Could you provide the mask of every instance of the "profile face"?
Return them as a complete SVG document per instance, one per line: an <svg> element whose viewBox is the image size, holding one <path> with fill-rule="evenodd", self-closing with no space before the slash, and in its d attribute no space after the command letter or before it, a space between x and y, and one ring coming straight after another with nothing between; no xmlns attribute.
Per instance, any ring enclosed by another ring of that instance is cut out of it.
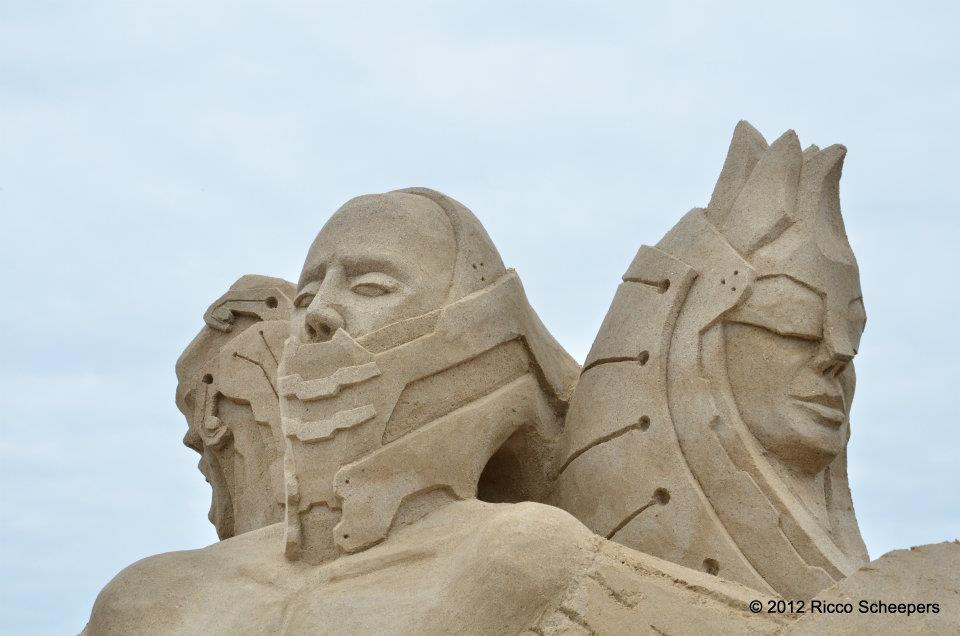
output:
<svg viewBox="0 0 960 636"><path fill-rule="evenodd" d="M341 328L355 339L384 326L431 311L443 305L451 283L456 256L456 243L451 223L441 208L425 197L407 193L390 193L359 197L350 201L337 211L316 237L308 253L299 282L291 324L301 342L324 342Z"/></svg>
<svg viewBox="0 0 960 636"><path fill-rule="evenodd" d="M855 386L854 358L865 323L865 314L857 280L838 280L825 291L820 291L786 274L757 278L748 298L724 317L723 328L727 371L735 401L744 423L765 450L787 465L804 472L815 474L824 468L844 449L849 435L849 414Z"/></svg>

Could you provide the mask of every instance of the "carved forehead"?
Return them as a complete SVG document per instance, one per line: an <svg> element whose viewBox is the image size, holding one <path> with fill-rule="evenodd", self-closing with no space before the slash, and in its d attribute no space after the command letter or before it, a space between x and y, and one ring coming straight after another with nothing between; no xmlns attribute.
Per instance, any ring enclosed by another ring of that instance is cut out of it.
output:
<svg viewBox="0 0 960 636"><path fill-rule="evenodd" d="M342 206L323 227L312 244L305 263L301 284L335 258L351 262L375 261L380 264L386 261L401 269L450 269L456 252L456 240L453 228L446 214L437 204L422 196L399 192L356 197Z"/></svg>
<svg viewBox="0 0 960 636"><path fill-rule="evenodd" d="M443 210L433 201L413 194L392 192L384 194L363 195L350 200L334 214L321 230L314 244L320 244L325 247L334 247L336 242L345 239L356 239L372 244L400 244L417 240L452 245L455 240L452 225Z"/></svg>
<svg viewBox="0 0 960 636"><path fill-rule="evenodd" d="M804 241L791 251L779 251L772 248L754 256L754 265L759 276L784 275L801 282L824 297L828 305L845 305L862 296L859 273L856 263L842 262L830 258L823 253L816 242Z"/></svg>

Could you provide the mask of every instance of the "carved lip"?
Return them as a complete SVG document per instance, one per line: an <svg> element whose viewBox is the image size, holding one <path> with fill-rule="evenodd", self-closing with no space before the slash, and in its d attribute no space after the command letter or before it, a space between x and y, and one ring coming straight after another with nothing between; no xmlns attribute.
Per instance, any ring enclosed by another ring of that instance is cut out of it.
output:
<svg viewBox="0 0 960 636"><path fill-rule="evenodd" d="M823 395L804 398L792 396L797 404L813 414L818 422L838 429L846 420L846 415L842 409L842 400L836 395L836 401L828 399L834 396ZM837 402L840 402L841 408L836 408L831 406ZM829 400L829 404L822 403Z"/></svg>

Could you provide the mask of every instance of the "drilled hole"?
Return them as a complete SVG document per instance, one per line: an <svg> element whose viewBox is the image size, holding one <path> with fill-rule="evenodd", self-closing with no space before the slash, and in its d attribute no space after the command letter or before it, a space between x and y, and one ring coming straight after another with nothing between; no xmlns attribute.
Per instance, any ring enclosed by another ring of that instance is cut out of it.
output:
<svg viewBox="0 0 960 636"><path fill-rule="evenodd" d="M718 561L712 558L707 558L703 560L702 568L705 572L711 575L717 575L719 571L719 565Z"/></svg>
<svg viewBox="0 0 960 636"><path fill-rule="evenodd" d="M650 418L644 414L639 420L638 425L641 431L645 431L649 429L650 425Z"/></svg>
<svg viewBox="0 0 960 636"><path fill-rule="evenodd" d="M660 505L666 505L670 500L670 495L669 491L663 488L657 488L653 494L653 500Z"/></svg>
<svg viewBox="0 0 960 636"><path fill-rule="evenodd" d="M270 296L265 299L265 303L267 307L272 309L278 307L278 301L276 297Z"/></svg>
<svg viewBox="0 0 960 636"><path fill-rule="evenodd" d="M734 276L738 275L738 270L734 270L733 273Z"/></svg>
<svg viewBox="0 0 960 636"><path fill-rule="evenodd" d="M726 284L725 278L721 278L720 282L722 286Z"/></svg>
<svg viewBox="0 0 960 636"><path fill-rule="evenodd" d="M210 373L206 374L202 377L202 382L206 384L212 384L213 382L213 377Z"/></svg>
<svg viewBox="0 0 960 636"><path fill-rule="evenodd" d="M638 357L638 361L641 366L646 364L649 359L649 352L645 350L639 353Z"/></svg>
<svg viewBox="0 0 960 636"><path fill-rule="evenodd" d="M736 291L736 287L731 287L732 292L733 291Z"/></svg>

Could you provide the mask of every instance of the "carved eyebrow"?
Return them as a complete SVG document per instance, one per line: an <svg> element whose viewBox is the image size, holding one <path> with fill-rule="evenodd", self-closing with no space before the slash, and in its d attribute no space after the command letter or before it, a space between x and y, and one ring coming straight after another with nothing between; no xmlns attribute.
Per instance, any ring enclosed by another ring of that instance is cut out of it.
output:
<svg viewBox="0 0 960 636"><path fill-rule="evenodd" d="M380 272L388 275L400 281L405 281L407 278L406 272L396 263L388 259L374 256L362 255L357 255L353 256L344 256L342 261L348 277L351 278L373 272Z"/></svg>
<svg viewBox="0 0 960 636"><path fill-rule="evenodd" d="M298 294L304 287L317 279L322 278L326 269L326 263L321 263L303 271L298 281L297 290Z"/></svg>
<svg viewBox="0 0 960 636"><path fill-rule="evenodd" d="M404 284L408 278L407 272L393 260L381 257L360 254L358 255L345 255L337 260L343 265L348 278L352 278L373 272L380 272L389 276ZM303 271L299 279L297 289L299 293L309 284L323 277L329 264L325 261Z"/></svg>

